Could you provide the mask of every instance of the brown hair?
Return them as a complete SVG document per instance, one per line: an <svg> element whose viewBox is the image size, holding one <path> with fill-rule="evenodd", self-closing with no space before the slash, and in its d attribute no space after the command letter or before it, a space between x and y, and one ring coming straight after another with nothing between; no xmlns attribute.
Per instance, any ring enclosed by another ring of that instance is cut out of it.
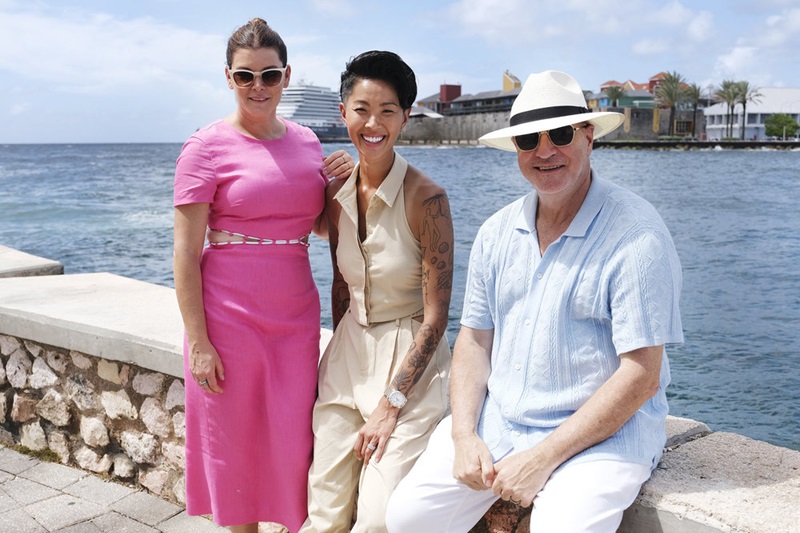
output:
<svg viewBox="0 0 800 533"><path fill-rule="evenodd" d="M272 48L277 51L283 67L287 67L287 48L279 34L270 28L266 21L260 18L254 18L246 24L238 28L231 36L228 41L226 53L226 59L228 67L232 66L233 54L238 50L244 48L250 49L267 48Z"/></svg>

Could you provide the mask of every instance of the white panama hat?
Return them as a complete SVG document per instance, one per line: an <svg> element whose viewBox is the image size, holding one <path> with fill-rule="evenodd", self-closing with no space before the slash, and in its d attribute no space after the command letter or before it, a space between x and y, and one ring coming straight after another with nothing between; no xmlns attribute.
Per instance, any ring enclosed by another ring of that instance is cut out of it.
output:
<svg viewBox="0 0 800 533"><path fill-rule="evenodd" d="M588 108L584 95L576 80L564 72L549 70L529 75L520 93L513 103L509 120L510 126L483 135L479 141L485 145L507 151L516 152L516 147L512 139L516 136L545 131L564 126L588 121L594 125L593 139L596 139L611 132L621 125L624 119L622 114L614 112L591 112Z"/></svg>

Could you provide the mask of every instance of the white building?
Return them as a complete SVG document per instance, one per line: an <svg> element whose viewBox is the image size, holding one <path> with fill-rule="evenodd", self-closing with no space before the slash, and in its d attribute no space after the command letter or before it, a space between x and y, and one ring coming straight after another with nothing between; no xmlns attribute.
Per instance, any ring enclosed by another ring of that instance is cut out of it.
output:
<svg viewBox="0 0 800 533"><path fill-rule="evenodd" d="M759 88L758 92L762 95L757 102L747 102L744 140L766 140L765 127L765 120L774 114L787 114L800 124L800 88ZM718 103L704 109L706 121L706 132L709 140L720 140L726 136L726 124L728 109L726 103ZM742 105L738 104L734 109L733 128L732 138L741 139L742 117ZM787 131L786 138L794 137L796 133Z"/></svg>

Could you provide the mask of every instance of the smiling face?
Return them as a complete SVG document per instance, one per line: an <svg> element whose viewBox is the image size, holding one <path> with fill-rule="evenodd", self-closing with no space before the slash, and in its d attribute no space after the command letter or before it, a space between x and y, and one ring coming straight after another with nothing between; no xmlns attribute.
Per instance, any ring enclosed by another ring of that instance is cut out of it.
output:
<svg viewBox="0 0 800 533"><path fill-rule="evenodd" d="M260 76L256 77L254 83L248 87L238 87L234 82L231 76L231 71L243 69L257 72L270 68L284 67L275 48L240 48L233 53L231 67L226 67L225 71L229 86L234 90L240 114L248 118L262 119L266 116L274 115L282 94L282 90L289 85L291 70L288 66L282 83L271 87L264 84Z"/></svg>
<svg viewBox="0 0 800 533"><path fill-rule="evenodd" d="M393 157L394 144L408 118L410 110L403 110L400 104L395 90L385 81L360 78L355 82L346 102L340 104L340 110L352 142L358 150L360 159L368 162L385 157Z"/></svg>
<svg viewBox="0 0 800 533"><path fill-rule="evenodd" d="M541 199L554 198L560 198L567 199L584 189L588 190L591 175L590 160L594 127L591 123L575 132L573 140L569 145L560 147L553 144L548 135L541 135L538 146L533 150L525 152L517 150L519 168L526 179L535 188Z"/></svg>

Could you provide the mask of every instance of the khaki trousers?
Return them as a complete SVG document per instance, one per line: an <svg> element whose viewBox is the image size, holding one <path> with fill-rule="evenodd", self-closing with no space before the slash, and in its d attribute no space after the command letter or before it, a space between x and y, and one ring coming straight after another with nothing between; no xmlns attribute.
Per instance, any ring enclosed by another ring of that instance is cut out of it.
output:
<svg viewBox="0 0 800 533"><path fill-rule="evenodd" d="M300 531L307 533L340 532L352 531L373 533L386 531L385 520L386 504L392 492L425 448L430 435L447 411L450 352L447 339L443 338L403 409L380 462L371 461L365 468L356 457L353 450L358 432L375 408L407 352L420 325L418 321L409 317L364 327L354 321L349 311L340 323L321 361L319 380L319 397L314 407L313 426L315 438L314 458L309 475L309 517ZM353 525L354 510L357 506L357 517Z"/></svg>

